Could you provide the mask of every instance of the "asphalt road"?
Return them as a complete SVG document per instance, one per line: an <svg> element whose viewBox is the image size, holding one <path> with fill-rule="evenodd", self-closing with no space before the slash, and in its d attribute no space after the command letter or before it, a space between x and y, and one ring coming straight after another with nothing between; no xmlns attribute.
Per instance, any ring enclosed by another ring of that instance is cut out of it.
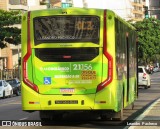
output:
<svg viewBox="0 0 160 129"><path fill-rule="evenodd" d="M64 129L68 128L77 129L82 129L87 128L85 129L94 128L104 129L108 128L117 129L123 128L126 126L117 126L121 123L118 121L100 121L102 120L98 119L98 116L90 114L91 113L84 113L80 112L82 113L65 114L65 116L64 120L60 121L55 121L51 123L47 123L49 126L45 128ZM146 108L158 98L160 97L160 72L158 72L151 75L151 88L147 89L141 88L140 86L139 91L139 95L134 105L134 109L132 111L131 106L127 107L124 111L124 123L127 121L135 119L138 115L142 113ZM21 96L15 96L11 98L0 99L0 120L13 120L18 121L27 120L31 120L40 121L38 112L29 113L22 111L21 106ZM43 127L44 124L45 123L41 123Z"/></svg>

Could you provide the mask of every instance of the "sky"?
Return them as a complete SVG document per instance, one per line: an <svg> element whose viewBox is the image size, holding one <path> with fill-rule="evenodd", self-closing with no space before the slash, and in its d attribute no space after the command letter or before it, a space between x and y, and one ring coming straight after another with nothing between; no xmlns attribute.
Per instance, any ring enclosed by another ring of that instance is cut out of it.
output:
<svg viewBox="0 0 160 129"><path fill-rule="evenodd" d="M104 0L87 0L88 4L88 7L91 8L105 8L105 6L108 1Z"/></svg>
<svg viewBox="0 0 160 129"><path fill-rule="evenodd" d="M88 8L95 8L108 9L112 10L118 14L119 15L125 17L123 18L130 17L131 17L131 12L132 8L131 3L127 0L86 0L87 4L88 4ZM82 3L83 0L73 0L74 6L75 7L83 7L83 3L82 5L83 1Z"/></svg>
<svg viewBox="0 0 160 129"><path fill-rule="evenodd" d="M129 0L107 0L109 1L105 0L86 0L86 1L88 4L88 8L95 8L110 9L122 9L126 8L126 5L128 5L127 1ZM83 7L82 0L73 0L74 6L75 7ZM66 0L61 0L64 1Z"/></svg>
<svg viewBox="0 0 160 129"><path fill-rule="evenodd" d="M34 0L28 0L28 6L35 6L36 5L36 1Z"/></svg>
<svg viewBox="0 0 160 129"><path fill-rule="evenodd" d="M83 5L82 0L73 0L74 6L75 7L83 7Z"/></svg>
<svg viewBox="0 0 160 129"><path fill-rule="evenodd" d="M102 8L103 3L106 2L106 0L99 0L97 1L97 0L86 0L88 4L88 8ZM74 7L83 7L83 4L82 4L83 3L82 0L73 0L73 3L74 3ZM62 1L65 1L65 0L62 0ZM100 2L99 2L100 1Z"/></svg>

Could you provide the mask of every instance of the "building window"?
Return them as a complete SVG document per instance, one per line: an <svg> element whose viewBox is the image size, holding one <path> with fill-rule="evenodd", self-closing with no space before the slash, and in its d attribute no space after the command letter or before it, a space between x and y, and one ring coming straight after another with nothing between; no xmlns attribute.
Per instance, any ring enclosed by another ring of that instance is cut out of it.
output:
<svg viewBox="0 0 160 129"><path fill-rule="evenodd" d="M140 14L135 14L135 18L142 18L142 15Z"/></svg>
<svg viewBox="0 0 160 129"><path fill-rule="evenodd" d="M134 0L134 3L141 3L141 0Z"/></svg>
<svg viewBox="0 0 160 129"><path fill-rule="evenodd" d="M9 4L14 5L27 5L27 0L9 0Z"/></svg>

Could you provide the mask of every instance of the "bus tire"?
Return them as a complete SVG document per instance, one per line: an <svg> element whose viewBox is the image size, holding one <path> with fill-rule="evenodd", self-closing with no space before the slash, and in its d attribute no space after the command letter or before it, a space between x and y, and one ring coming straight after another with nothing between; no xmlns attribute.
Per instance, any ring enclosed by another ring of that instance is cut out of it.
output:
<svg viewBox="0 0 160 129"><path fill-rule="evenodd" d="M148 80L148 85L147 85L149 89L151 86L151 84Z"/></svg>
<svg viewBox="0 0 160 129"><path fill-rule="evenodd" d="M144 89L148 89L148 85L143 86L146 88Z"/></svg>
<svg viewBox="0 0 160 129"><path fill-rule="evenodd" d="M9 98L11 98L13 94L13 90L11 90L10 93Z"/></svg>
<svg viewBox="0 0 160 129"><path fill-rule="evenodd" d="M20 96L20 91L18 89L16 92L16 96Z"/></svg>
<svg viewBox="0 0 160 129"><path fill-rule="evenodd" d="M5 91L3 91L3 97L1 98L5 99Z"/></svg>

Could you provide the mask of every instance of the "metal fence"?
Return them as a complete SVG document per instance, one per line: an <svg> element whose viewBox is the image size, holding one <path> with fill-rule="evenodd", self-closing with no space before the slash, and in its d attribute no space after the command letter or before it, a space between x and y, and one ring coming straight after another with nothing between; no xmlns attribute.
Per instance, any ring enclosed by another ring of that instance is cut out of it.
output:
<svg viewBox="0 0 160 129"><path fill-rule="evenodd" d="M0 70L0 78L1 80L5 80L9 79L16 78L20 79L20 70L18 69L3 69L5 70Z"/></svg>

